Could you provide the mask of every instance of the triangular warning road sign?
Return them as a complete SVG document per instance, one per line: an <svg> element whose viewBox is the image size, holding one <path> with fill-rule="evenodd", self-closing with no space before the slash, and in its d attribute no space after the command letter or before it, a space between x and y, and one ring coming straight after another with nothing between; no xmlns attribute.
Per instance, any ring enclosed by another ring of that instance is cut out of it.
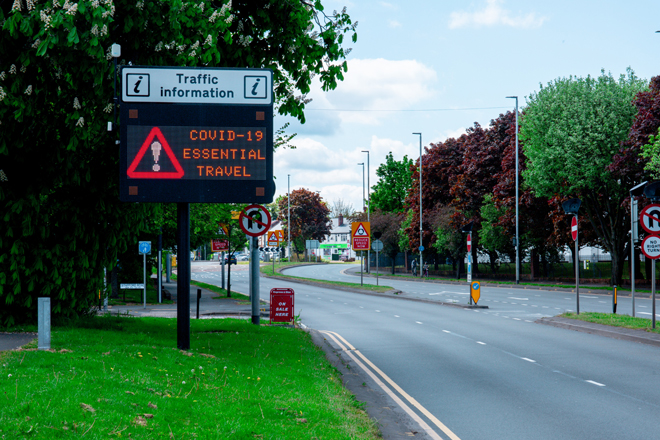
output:
<svg viewBox="0 0 660 440"><path fill-rule="evenodd" d="M177 179L183 177L184 171L160 129L157 127L153 127L142 146L133 160L127 170L127 175L131 178L162 179ZM154 155L154 164L151 171L135 171L149 149L155 147L159 155L165 153L176 170L173 172L166 172L160 171L160 167L157 162Z"/></svg>
<svg viewBox="0 0 660 440"><path fill-rule="evenodd" d="M363 236L369 236L362 223L360 223L354 234L354 237Z"/></svg>

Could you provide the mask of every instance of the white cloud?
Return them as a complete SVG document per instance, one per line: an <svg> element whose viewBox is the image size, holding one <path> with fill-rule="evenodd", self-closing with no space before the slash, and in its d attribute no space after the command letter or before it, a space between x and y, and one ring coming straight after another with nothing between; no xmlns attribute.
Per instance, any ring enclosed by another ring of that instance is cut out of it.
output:
<svg viewBox="0 0 660 440"><path fill-rule="evenodd" d="M486 0L486 5L484 9L472 12L459 11L450 13L449 29L454 29L466 27L471 27L494 26L500 25L518 28L533 28L540 27L546 19L545 17L538 17L535 13L521 14L513 16L510 11L503 9L500 4L503 0Z"/></svg>
<svg viewBox="0 0 660 440"><path fill-rule="evenodd" d="M436 93L432 86L437 81L437 76L434 70L415 60L404 60L396 61L380 59L355 59L348 61L348 71L345 75L345 80L338 85L337 89L327 94L327 100L336 109L341 110L348 109L357 111L340 111L339 116L342 122L372 125L378 125L382 116L389 114L381 110L398 110L407 108L422 101L433 97Z"/></svg>

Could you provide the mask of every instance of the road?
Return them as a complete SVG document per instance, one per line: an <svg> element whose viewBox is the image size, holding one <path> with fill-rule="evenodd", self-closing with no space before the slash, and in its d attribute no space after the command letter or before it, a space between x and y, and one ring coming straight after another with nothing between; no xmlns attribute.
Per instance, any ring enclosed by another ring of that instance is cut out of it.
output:
<svg viewBox="0 0 660 440"><path fill-rule="evenodd" d="M482 289L483 303L490 307L484 311L434 304L434 298L467 302L466 286L404 281L386 282L404 293L404 298L373 296L261 278L261 291L266 292L273 287L293 287L296 292L296 312L307 327L323 331L335 345L350 348L345 353L368 370L384 387L411 412L411 416L421 421L421 435L438 439L597 439L658 438L657 419L660 414L660 376L657 371L660 360L660 348L540 325L534 322L538 317L554 315L572 308L575 299L573 294L505 288ZM340 265L300 267L286 273L314 277L343 277ZM581 310L607 308L609 297L581 298ZM240 267L232 275L236 290L247 291L247 272ZM213 270L193 269L193 278L214 284ZM408 301L406 297L424 298L431 301Z"/></svg>

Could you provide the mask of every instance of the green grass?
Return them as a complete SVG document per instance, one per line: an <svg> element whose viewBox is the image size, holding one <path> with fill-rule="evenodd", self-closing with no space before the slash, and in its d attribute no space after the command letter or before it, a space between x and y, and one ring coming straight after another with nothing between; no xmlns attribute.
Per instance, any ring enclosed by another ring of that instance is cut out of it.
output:
<svg viewBox="0 0 660 440"><path fill-rule="evenodd" d="M617 327L621 327L633 329L639 329L660 334L660 329L657 325L655 329L651 328L652 324L650 319L634 317L627 315L600 313L593 313L582 313L578 315L574 313L565 313L558 316L573 319Z"/></svg>
<svg viewBox="0 0 660 440"><path fill-rule="evenodd" d="M212 299L223 299L227 298L227 290L217 286L193 280L191 280L191 284L192 284L205 289L213 292L217 294L216 296L212 297ZM232 295L230 298L241 304L250 304L250 298L242 294L232 291Z"/></svg>
<svg viewBox="0 0 660 440"><path fill-rule="evenodd" d="M273 271L273 263L262 265L260 268L261 273L268 276L271 275L276 275L282 277L310 282L330 287L334 286L347 287L355 289L360 289L372 292L376 292L383 293L394 289L388 286L379 286L368 284L341 282L322 280L307 278L286 275L277 272L277 269L283 267L300 265L300 263L292 263L286 262L284 263L275 263L275 271Z"/></svg>
<svg viewBox="0 0 660 440"><path fill-rule="evenodd" d="M69 438L101 439L116 438L147 439L376 439L379 433L358 402L342 385L339 374L326 360L323 352L312 343L309 335L299 329L280 326L256 326L242 320L225 319L191 320L191 349L188 353L176 349L176 320L161 318L106 317L89 318L68 328L52 328L52 351L23 350L0 352L0 438L64 439Z"/></svg>

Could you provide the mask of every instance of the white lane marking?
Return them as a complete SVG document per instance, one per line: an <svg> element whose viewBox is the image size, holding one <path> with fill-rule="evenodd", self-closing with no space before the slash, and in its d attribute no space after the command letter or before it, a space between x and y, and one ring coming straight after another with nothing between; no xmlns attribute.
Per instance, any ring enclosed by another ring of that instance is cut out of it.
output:
<svg viewBox="0 0 660 440"><path fill-rule="evenodd" d="M597 296L593 296L581 295L582 298L598 298Z"/></svg>
<svg viewBox="0 0 660 440"><path fill-rule="evenodd" d="M531 363L536 363L536 361L525 357L523 357L520 359L527 361Z"/></svg>
<svg viewBox="0 0 660 440"><path fill-rule="evenodd" d="M451 332L447 330L441 330L446 333L451 334Z"/></svg>
<svg viewBox="0 0 660 440"><path fill-rule="evenodd" d="M380 310L374 310L379 313L380 313Z"/></svg>
<svg viewBox="0 0 660 440"><path fill-rule="evenodd" d="M519 321L522 319L518 318L512 318L515 320Z"/></svg>
<svg viewBox="0 0 660 440"><path fill-rule="evenodd" d="M531 323L534 321L529 320L525 320L525 322Z"/></svg>
<svg viewBox="0 0 660 440"><path fill-rule="evenodd" d="M508 297L508 299L519 300L523 301L527 301L528 299L529 298L524 298L512 297Z"/></svg>
<svg viewBox="0 0 660 440"><path fill-rule="evenodd" d="M423 323L419 321L416 321L416 323L422 325Z"/></svg>
<svg viewBox="0 0 660 440"><path fill-rule="evenodd" d="M604 385L606 384L603 384L596 382L592 380L586 380L586 382L602 387L606 386Z"/></svg>
<svg viewBox="0 0 660 440"><path fill-rule="evenodd" d="M398 318L401 316L397 315L394 315L394 317Z"/></svg>
<svg viewBox="0 0 660 440"><path fill-rule="evenodd" d="M414 419L427 434L434 440L442 440L441 437L388 387L380 380L378 376L364 365L354 354L356 354L407 400L438 427L448 436L453 440L461 440L432 414L417 402L362 354L352 346L342 337L337 333L326 331L322 331L321 333L328 335L363 371L407 413L410 417ZM337 338L341 339L348 345L349 349L345 347L339 342Z"/></svg>
<svg viewBox="0 0 660 440"><path fill-rule="evenodd" d="M476 341L476 343L482 345L486 345L486 343L480 341Z"/></svg>

